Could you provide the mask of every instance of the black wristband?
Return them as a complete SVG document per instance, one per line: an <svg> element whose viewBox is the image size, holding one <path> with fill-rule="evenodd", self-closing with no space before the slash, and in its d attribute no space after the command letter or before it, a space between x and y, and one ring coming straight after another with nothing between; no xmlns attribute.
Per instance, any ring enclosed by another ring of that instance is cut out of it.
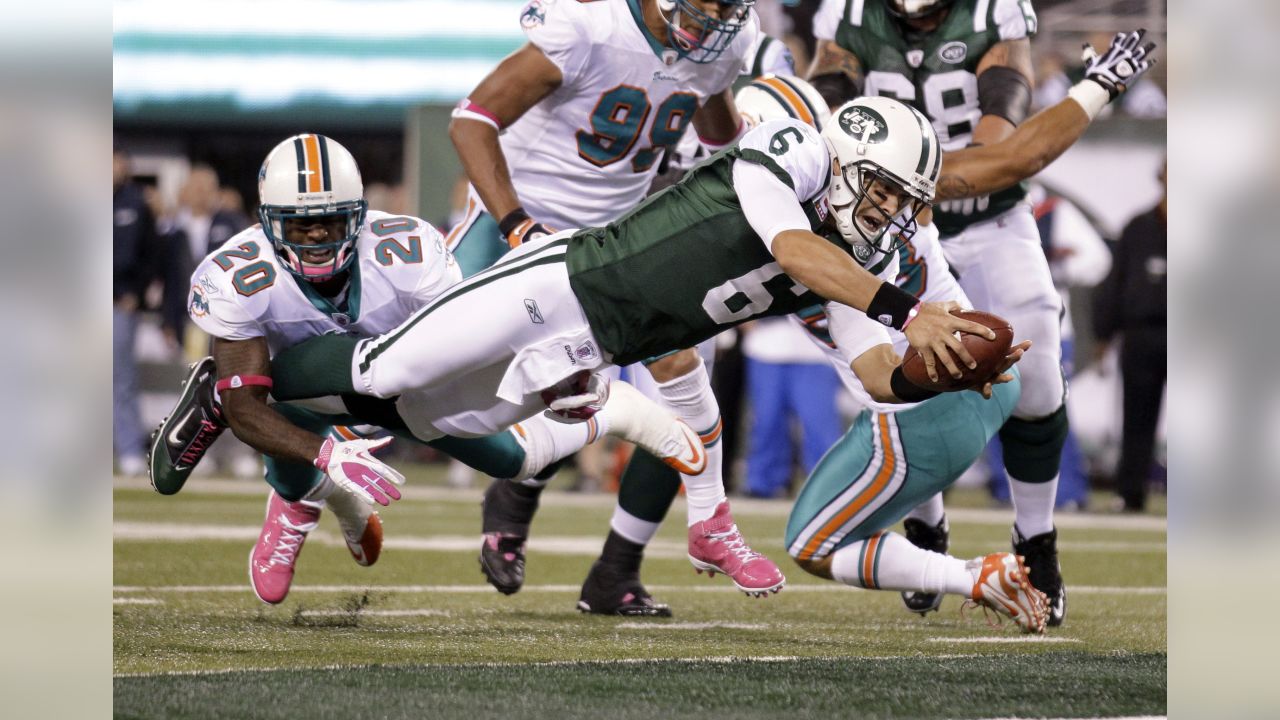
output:
<svg viewBox="0 0 1280 720"><path fill-rule="evenodd" d="M890 379L890 388L894 395L900 399L909 402L920 402L942 394L938 391L931 390L918 386L906 378L900 364L892 371Z"/></svg>
<svg viewBox="0 0 1280 720"><path fill-rule="evenodd" d="M980 110L983 115L994 115L1005 119L1015 126L1021 124L1027 117L1032 97L1032 92L1028 78L1020 72L1010 67L997 65L986 69L977 79L977 84Z"/></svg>
<svg viewBox="0 0 1280 720"><path fill-rule="evenodd" d="M899 288L891 282L883 282L866 310L866 314L869 318L900 331L909 318L911 311L919 304L919 300L913 295Z"/></svg>
<svg viewBox="0 0 1280 720"><path fill-rule="evenodd" d="M501 233L504 237L510 234L520 223L531 219L528 213L521 207L517 207L501 219L498 224Z"/></svg>

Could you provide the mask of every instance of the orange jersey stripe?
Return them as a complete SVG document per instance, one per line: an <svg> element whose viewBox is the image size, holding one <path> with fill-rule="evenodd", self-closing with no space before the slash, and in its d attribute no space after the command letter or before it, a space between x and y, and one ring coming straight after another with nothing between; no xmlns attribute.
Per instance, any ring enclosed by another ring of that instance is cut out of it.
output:
<svg viewBox="0 0 1280 720"><path fill-rule="evenodd" d="M304 145L304 152L306 163L308 192L317 193L321 191L321 167L318 141L315 135L307 135L303 137Z"/></svg>
<svg viewBox="0 0 1280 720"><path fill-rule="evenodd" d="M757 79L783 95L791 104L798 115L798 119L812 126L817 125L805 101L785 82L775 77L764 77Z"/></svg>
<svg viewBox="0 0 1280 720"><path fill-rule="evenodd" d="M876 414L881 433L881 441L884 457L881 468L873 482L853 499L848 505L828 521L809 541L800 554L800 559L810 559L822 544L845 523L860 511L883 491L894 474L896 463L887 417L883 414Z"/></svg>
<svg viewBox="0 0 1280 720"><path fill-rule="evenodd" d="M345 426L334 426L334 431L342 438L349 441L358 439L360 437Z"/></svg>
<svg viewBox="0 0 1280 720"><path fill-rule="evenodd" d="M467 209L461 221L451 229L446 237L445 242L447 248L452 249L454 245L471 225L475 215L473 214L477 207L475 199L469 197Z"/></svg>

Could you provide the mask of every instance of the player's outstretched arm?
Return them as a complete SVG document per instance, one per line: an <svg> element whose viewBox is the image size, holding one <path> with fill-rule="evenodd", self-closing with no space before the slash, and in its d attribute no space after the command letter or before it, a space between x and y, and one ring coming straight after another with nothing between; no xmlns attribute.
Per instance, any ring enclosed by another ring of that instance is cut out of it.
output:
<svg viewBox="0 0 1280 720"><path fill-rule="evenodd" d="M819 92L830 107L834 108L861 94L864 82L860 63L854 54L838 45L834 40L818 39L814 56L805 77Z"/></svg>
<svg viewBox="0 0 1280 720"><path fill-rule="evenodd" d="M371 452L385 446L391 439L340 441L321 437L295 426L266 403L271 386L269 349L264 337L236 341L214 338L213 355L219 378L218 387L224 417L236 437L260 452L281 459L314 465L328 476L337 485L351 492L366 502L386 505L401 496L395 486L404 482L403 475L373 457Z"/></svg>
<svg viewBox="0 0 1280 720"><path fill-rule="evenodd" d="M1156 62L1149 55L1156 45L1142 42L1146 30L1138 30L1132 33L1117 35L1107 53L1100 56L1087 47L1085 53L1085 79L1072 88L1067 98L1033 116L1001 142L945 153L935 194L935 202L987 194L1008 187L1037 173L1058 157L1082 135L1102 108Z"/></svg>
<svg viewBox="0 0 1280 720"><path fill-rule="evenodd" d="M948 349L968 368L977 364L955 333L966 332L993 339L995 334L987 327L952 315L951 309L961 309L957 303L921 303L912 295L878 278L856 264L851 257L812 232L800 230L785 230L774 237L771 248L773 255L786 274L823 298L855 308L887 326L902 330L911 344L922 355L931 378L936 379L937 364L941 363L955 378L964 374Z"/></svg>
<svg viewBox="0 0 1280 720"><path fill-rule="evenodd" d="M507 225L518 226L523 219L512 215L522 211L498 137L500 130L515 122L526 112L560 86L563 80L561 70L531 42L504 59L454 111L448 131L466 173L489 212L507 232Z"/></svg>

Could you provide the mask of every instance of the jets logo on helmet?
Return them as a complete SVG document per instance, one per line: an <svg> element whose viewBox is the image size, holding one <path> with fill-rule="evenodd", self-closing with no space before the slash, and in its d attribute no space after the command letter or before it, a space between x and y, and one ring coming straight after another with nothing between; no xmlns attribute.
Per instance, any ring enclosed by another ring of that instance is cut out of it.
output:
<svg viewBox="0 0 1280 720"><path fill-rule="evenodd" d="M283 265L296 276L314 282L327 280L347 270L355 259L355 245L367 210L360 173L353 157L344 147L325 136L301 133L278 144L268 155L259 173L260 219L264 232L271 241Z"/></svg>
<svg viewBox="0 0 1280 720"><path fill-rule="evenodd" d="M821 131L830 120L830 112L820 93L807 82L797 77L774 75L766 75L754 80L739 90L734 99L735 105L742 116L754 125L773 119L791 118L801 121Z"/></svg>
<svg viewBox="0 0 1280 720"><path fill-rule="evenodd" d="M879 253L888 255L914 234L918 214L931 203L941 163L941 151L936 134L926 118L908 105L887 97L864 97L844 104L834 111L836 122L828 124L822 134L832 160L832 176L828 198L837 227L845 241L853 246L856 258L865 263Z"/></svg>
<svg viewBox="0 0 1280 720"><path fill-rule="evenodd" d="M883 117L873 109L868 107L855 105L842 110L838 118L838 122L843 130L863 143L879 143L885 141L888 136L888 127Z"/></svg>

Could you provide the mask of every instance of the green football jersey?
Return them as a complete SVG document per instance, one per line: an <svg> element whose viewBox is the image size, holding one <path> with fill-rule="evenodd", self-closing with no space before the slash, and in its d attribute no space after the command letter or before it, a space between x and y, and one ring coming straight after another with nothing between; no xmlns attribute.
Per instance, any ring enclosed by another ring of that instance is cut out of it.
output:
<svg viewBox="0 0 1280 720"><path fill-rule="evenodd" d="M624 365L690 347L729 328L758 317L784 315L825 301L785 273L746 219L732 181L735 162L761 163L794 190L792 178L764 152L736 147L718 154L690 171L682 181L653 196L625 216L607 226L580 231L572 237L566 253L571 285L597 338L615 364ZM829 225L824 191L803 204L811 229L853 257L851 249ZM793 128L786 128L781 148L801 135Z"/></svg>
<svg viewBox="0 0 1280 720"><path fill-rule="evenodd" d="M866 94L889 96L907 102L930 118L944 150L958 150L968 145L981 114L975 70L984 54L998 42L1033 37L1038 23L1030 0L956 0L941 26L928 34L911 32L889 13L884 0L844 0L844 10L833 33L836 44L855 55L863 68ZM957 234L969 225L1007 211L1026 196L1027 186L1023 183L987 196L939 203L933 215L943 237Z"/></svg>

